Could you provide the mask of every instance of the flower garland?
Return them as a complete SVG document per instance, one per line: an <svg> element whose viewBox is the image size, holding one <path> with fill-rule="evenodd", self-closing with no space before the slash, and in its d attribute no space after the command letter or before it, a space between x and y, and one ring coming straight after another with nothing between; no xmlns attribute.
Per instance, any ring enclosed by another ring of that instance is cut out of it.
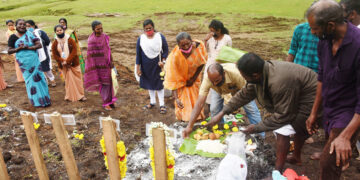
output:
<svg viewBox="0 0 360 180"><path fill-rule="evenodd" d="M123 141L118 141L117 144L117 149L119 161L119 165L120 169L121 178L124 178L126 176L127 168L127 160L126 149ZM102 150L102 151L104 155L104 159L106 168L108 169L108 161L107 157L105 144L104 137L103 135L101 141L100 139L100 143Z"/></svg>
<svg viewBox="0 0 360 180"><path fill-rule="evenodd" d="M170 140L170 136L169 133L170 129L164 124L160 122L152 122L150 126L150 137L152 134L152 129L155 128L163 128L164 130L165 135L166 139L166 147L167 145L166 152L166 160L167 168L168 180L173 180L174 178L174 171L175 159L174 155L173 146ZM149 147L150 145L149 151L150 155L151 163L150 162L153 171L153 175L154 179L156 179L155 174L155 169L154 150L153 144L152 137L149 142Z"/></svg>

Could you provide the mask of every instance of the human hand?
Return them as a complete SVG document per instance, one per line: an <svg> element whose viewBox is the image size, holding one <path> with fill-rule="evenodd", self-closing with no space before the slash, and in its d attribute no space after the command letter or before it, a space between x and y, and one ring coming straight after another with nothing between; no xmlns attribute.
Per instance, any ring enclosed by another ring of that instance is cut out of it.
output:
<svg viewBox="0 0 360 180"><path fill-rule="evenodd" d="M207 34L205 38L205 41L208 41L212 36L213 38L214 33L212 32L211 32Z"/></svg>
<svg viewBox="0 0 360 180"><path fill-rule="evenodd" d="M192 128L188 125L186 128L186 129L183 130L182 134L183 138L188 138L191 132L192 132Z"/></svg>
<svg viewBox="0 0 360 180"><path fill-rule="evenodd" d="M311 135L316 133L318 128L317 124L315 123L316 121L316 115L314 115L310 114L310 115L306 121L306 127L309 134Z"/></svg>
<svg viewBox="0 0 360 180"><path fill-rule="evenodd" d="M255 125L253 124L250 125L244 128L246 129L241 131L246 134L250 134L254 133L254 129Z"/></svg>
<svg viewBox="0 0 360 180"><path fill-rule="evenodd" d="M178 108L183 109L184 107L184 106L180 99L178 98L174 101L176 101Z"/></svg>
<svg viewBox="0 0 360 180"><path fill-rule="evenodd" d="M211 119L206 125L206 126L211 128L213 126L219 123L221 120L223 116L224 115L222 111L213 117L211 117Z"/></svg>
<svg viewBox="0 0 360 180"><path fill-rule="evenodd" d="M140 69L137 70L137 75L140 76L142 75L142 73Z"/></svg>
<svg viewBox="0 0 360 180"><path fill-rule="evenodd" d="M193 85L194 81L192 78L189 80L187 80L186 85L187 87L191 87Z"/></svg>
<svg viewBox="0 0 360 180"><path fill-rule="evenodd" d="M158 61L158 65L161 67L159 68L163 68L165 63L161 61L159 63Z"/></svg>
<svg viewBox="0 0 360 180"><path fill-rule="evenodd" d="M340 135L338 137L333 140L330 147L330 152L328 153L332 154L334 151L335 149L336 157L336 166L340 166L340 160L344 166L351 157L352 153L350 139L345 138Z"/></svg>

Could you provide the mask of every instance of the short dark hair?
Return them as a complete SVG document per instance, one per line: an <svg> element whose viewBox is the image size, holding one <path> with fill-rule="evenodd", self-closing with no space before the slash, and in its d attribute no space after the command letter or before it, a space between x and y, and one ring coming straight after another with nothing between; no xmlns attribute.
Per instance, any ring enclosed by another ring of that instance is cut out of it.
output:
<svg viewBox="0 0 360 180"><path fill-rule="evenodd" d="M237 68L243 73L248 76L252 76L254 72L255 73L262 73L265 62L264 60L254 53L247 53L241 57L237 62Z"/></svg>
<svg viewBox="0 0 360 180"><path fill-rule="evenodd" d="M190 40L191 42L192 40L190 34L189 34L186 32L181 32L176 36L176 40L178 44L179 44L181 40L186 39Z"/></svg>
<svg viewBox="0 0 360 180"><path fill-rule="evenodd" d="M38 27L33 20L27 20L25 23L31 24L30 25L35 27L36 30Z"/></svg>
<svg viewBox="0 0 360 180"><path fill-rule="evenodd" d="M17 26L20 21L24 21L25 23L25 20L23 19L17 19L15 22L15 26Z"/></svg>
<svg viewBox="0 0 360 180"><path fill-rule="evenodd" d="M350 13L352 11L356 11L359 15L360 13L360 1L358 0L341 0L340 3L340 4L345 6L345 9L344 10L348 13Z"/></svg>
<svg viewBox="0 0 360 180"><path fill-rule="evenodd" d="M218 63L213 63L215 64L212 64L208 67L207 72L209 72L212 68L216 68L215 69L219 74L223 75L224 73L224 69L222 65Z"/></svg>
<svg viewBox="0 0 360 180"><path fill-rule="evenodd" d="M150 26L151 24L154 29L155 27L153 21L150 19L146 19L143 23L143 28L146 26L150 24Z"/></svg>
<svg viewBox="0 0 360 180"><path fill-rule="evenodd" d="M333 0L320 0L316 1L310 6L306 12L306 17L313 16L314 16L316 24L320 26L321 27L326 27L329 22L334 22L337 24L341 24L344 22L343 11L342 7L335 1Z"/></svg>
<svg viewBox="0 0 360 180"><path fill-rule="evenodd" d="M7 20L6 23L7 26L9 23L14 23L14 21L12 20Z"/></svg>
<svg viewBox="0 0 360 180"><path fill-rule="evenodd" d="M96 20L91 23L92 29L94 31L96 26L100 25L101 24L102 24L100 21Z"/></svg>
<svg viewBox="0 0 360 180"><path fill-rule="evenodd" d="M56 29L59 27L63 29L64 30L63 26L59 25L57 25L54 27L54 31L56 34Z"/></svg>
<svg viewBox="0 0 360 180"><path fill-rule="evenodd" d="M63 20L66 24L67 26L67 22L66 18L60 18L59 20L59 24L61 20L62 21Z"/></svg>
<svg viewBox="0 0 360 180"><path fill-rule="evenodd" d="M216 30L220 30L222 34L229 34L229 33L228 29L224 27L223 23L221 21L217 20L214 19L214 21L213 19L209 25L209 28L212 28Z"/></svg>

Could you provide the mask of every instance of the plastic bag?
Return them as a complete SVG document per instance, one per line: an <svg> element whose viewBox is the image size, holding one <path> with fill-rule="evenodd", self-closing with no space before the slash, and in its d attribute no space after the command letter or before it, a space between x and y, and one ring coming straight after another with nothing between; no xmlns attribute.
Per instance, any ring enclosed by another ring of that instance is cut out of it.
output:
<svg viewBox="0 0 360 180"><path fill-rule="evenodd" d="M230 137L229 141L228 152L224 159L220 163L216 178L218 180L226 179L227 180L246 180L247 174L247 168L245 152L245 134L244 134L240 132L239 133L235 133Z"/></svg>
<svg viewBox="0 0 360 180"><path fill-rule="evenodd" d="M119 88L119 85L116 77L116 73L114 69L112 69L111 72L112 82L114 94L114 97L117 93Z"/></svg>

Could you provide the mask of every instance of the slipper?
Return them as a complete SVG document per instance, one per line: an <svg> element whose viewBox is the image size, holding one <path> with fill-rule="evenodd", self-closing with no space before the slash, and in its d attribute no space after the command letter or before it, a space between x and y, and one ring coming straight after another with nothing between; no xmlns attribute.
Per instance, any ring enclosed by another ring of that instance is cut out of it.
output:
<svg viewBox="0 0 360 180"><path fill-rule="evenodd" d="M113 104L108 105L112 108L115 108L115 105Z"/></svg>
<svg viewBox="0 0 360 180"><path fill-rule="evenodd" d="M143 106L143 110L151 109L156 105L154 104L150 104Z"/></svg>
<svg viewBox="0 0 360 180"><path fill-rule="evenodd" d="M111 111L113 109L109 106L104 106L104 109L108 111Z"/></svg>
<svg viewBox="0 0 360 180"><path fill-rule="evenodd" d="M51 81L50 84L52 87L56 87L56 82L55 81Z"/></svg>
<svg viewBox="0 0 360 180"><path fill-rule="evenodd" d="M82 98L78 101L82 101L83 102L87 100L87 98L85 97Z"/></svg>
<svg viewBox="0 0 360 180"><path fill-rule="evenodd" d="M314 152L310 157L311 160L320 160L320 159L322 152Z"/></svg>
<svg viewBox="0 0 360 180"><path fill-rule="evenodd" d="M302 165L302 162L297 160L292 156L294 155L287 155L286 162L292 164L294 164L300 166Z"/></svg>
<svg viewBox="0 0 360 180"><path fill-rule="evenodd" d="M167 110L165 106L160 106L160 114L166 114Z"/></svg>

